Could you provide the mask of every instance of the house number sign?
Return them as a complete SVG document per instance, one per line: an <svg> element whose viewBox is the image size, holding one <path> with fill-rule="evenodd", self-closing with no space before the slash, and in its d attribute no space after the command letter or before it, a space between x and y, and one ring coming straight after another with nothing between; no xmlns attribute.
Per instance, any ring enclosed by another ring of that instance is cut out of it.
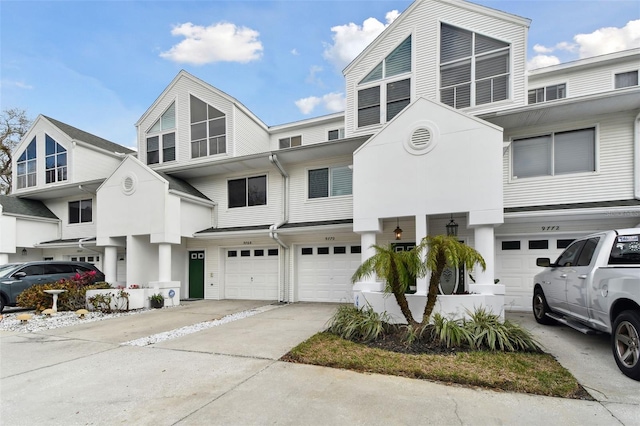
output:
<svg viewBox="0 0 640 426"><path fill-rule="evenodd" d="M557 226L543 226L541 227L542 231L556 231L560 230L560 227L556 225Z"/></svg>
<svg viewBox="0 0 640 426"><path fill-rule="evenodd" d="M325 237L325 240L328 241L334 241L335 239L335 237L333 236L332 236Z"/></svg>

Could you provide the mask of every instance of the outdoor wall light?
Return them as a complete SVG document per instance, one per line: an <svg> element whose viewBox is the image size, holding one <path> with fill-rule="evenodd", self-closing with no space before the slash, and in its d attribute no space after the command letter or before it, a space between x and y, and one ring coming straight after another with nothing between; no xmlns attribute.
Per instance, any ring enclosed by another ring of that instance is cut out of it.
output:
<svg viewBox="0 0 640 426"><path fill-rule="evenodd" d="M401 240L403 231L399 226L399 218L397 218L397 226L395 230L394 231L395 236L395 240Z"/></svg>
<svg viewBox="0 0 640 426"><path fill-rule="evenodd" d="M26 256L27 255L27 251L26 248L23 248L21 253L22 253L23 256Z"/></svg>
<svg viewBox="0 0 640 426"><path fill-rule="evenodd" d="M452 215L451 214L451 219L449 223L446 226L446 228L447 236L451 236L456 237L458 232L458 225L454 220Z"/></svg>

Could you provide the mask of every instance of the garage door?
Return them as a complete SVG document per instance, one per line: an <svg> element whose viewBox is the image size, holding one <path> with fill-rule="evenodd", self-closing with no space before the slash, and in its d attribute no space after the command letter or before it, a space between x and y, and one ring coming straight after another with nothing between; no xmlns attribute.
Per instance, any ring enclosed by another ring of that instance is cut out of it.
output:
<svg viewBox="0 0 640 426"><path fill-rule="evenodd" d="M312 245L297 247L297 276L298 300L303 301L332 302L348 302L353 300L351 278L361 261L361 245L344 245Z"/></svg>
<svg viewBox="0 0 640 426"><path fill-rule="evenodd" d="M230 299L273 300L278 300L278 248L239 248L226 250L225 265L225 298Z"/></svg>
<svg viewBox="0 0 640 426"><path fill-rule="evenodd" d="M574 239L558 237L539 236L527 238L498 238L496 250L496 268L495 275L505 287L505 309L513 311L531 311L531 303L533 288L533 277L543 269L536 266L536 257L547 257L554 261L570 243Z"/></svg>

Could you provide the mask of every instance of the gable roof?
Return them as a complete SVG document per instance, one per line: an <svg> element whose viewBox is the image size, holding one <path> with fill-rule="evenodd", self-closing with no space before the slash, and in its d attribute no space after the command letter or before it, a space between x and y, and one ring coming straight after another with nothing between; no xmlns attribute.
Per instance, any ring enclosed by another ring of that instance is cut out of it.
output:
<svg viewBox="0 0 640 426"><path fill-rule="evenodd" d="M169 183L169 190L172 190L184 193L189 195L209 201L213 201L209 199L209 198L187 182L177 177L169 175L163 172L157 171L153 171L159 175Z"/></svg>
<svg viewBox="0 0 640 426"><path fill-rule="evenodd" d="M40 201L15 197L10 195L0 195L0 204L3 208L3 213L7 213L16 215L37 217L51 219L59 219L45 204Z"/></svg>
<svg viewBox="0 0 640 426"><path fill-rule="evenodd" d="M135 151L123 146L105 139L82 130L44 115L41 116L50 122L73 140L80 141L104 150L111 152L119 152L127 154L134 153Z"/></svg>

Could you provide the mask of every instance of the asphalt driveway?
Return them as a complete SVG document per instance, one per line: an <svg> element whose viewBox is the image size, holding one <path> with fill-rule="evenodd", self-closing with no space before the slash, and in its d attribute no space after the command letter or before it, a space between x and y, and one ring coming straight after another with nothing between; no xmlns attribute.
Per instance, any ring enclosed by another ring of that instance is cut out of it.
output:
<svg viewBox="0 0 640 426"><path fill-rule="evenodd" d="M298 425L353 424L381 425L398 424L561 424L592 425L639 424L637 395L625 399L624 392L614 393L610 387L599 391L611 393L598 401L582 401L488 391L407 379L280 362L279 358L295 345L323 328L337 305L304 303L280 306L265 306L264 302L220 301L199 301L177 307L99 322L35 333L0 333L0 423L4 425L144 424L227 425L268 424ZM230 323L159 343L141 347L121 344L133 339L253 308L262 308L261 313ZM535 331L554 342L552 331L561 332L562 328ZM638 382L624 382L627 389L638 389ZM570 349L569 359L576 350Z"/></svg>

